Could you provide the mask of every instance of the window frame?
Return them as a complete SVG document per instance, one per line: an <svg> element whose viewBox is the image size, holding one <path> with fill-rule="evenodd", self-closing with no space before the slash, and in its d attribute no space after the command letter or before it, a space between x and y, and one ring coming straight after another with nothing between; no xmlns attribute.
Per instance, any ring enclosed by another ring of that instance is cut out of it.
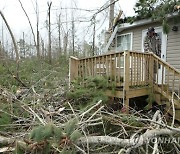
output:
<svg viewBox="0 0 180 154"><path fill-rule="evenodd" d="M118 52L117 47L118 49L117 44L117 37L119 36L130 35L130 39L131 41L130 46L130 50L132 50L133 42L133 32L128 32L130 33L127 33L116 35L116 52ZM118 59L116 58L116 68L119 68L119 66L117 65L118 63L117 64ZM125 51L121 51L119 52L123 52ZM124 68L125 67L121 67L120 68ZM127 51L129 50L124 50ZM130 67L131 69L131 64Z"/></svg>
<svg viewBox="0 0 180 154"><path fill-rule="evenodd" d="M132 50L133 40L133 32L129 32L129 33L120 34L116 35L116 53L118 51L117 48L118 48L117 45L117 37L121 36L130 35L130 39L131 41L130 46L130 50Z"/></svg>

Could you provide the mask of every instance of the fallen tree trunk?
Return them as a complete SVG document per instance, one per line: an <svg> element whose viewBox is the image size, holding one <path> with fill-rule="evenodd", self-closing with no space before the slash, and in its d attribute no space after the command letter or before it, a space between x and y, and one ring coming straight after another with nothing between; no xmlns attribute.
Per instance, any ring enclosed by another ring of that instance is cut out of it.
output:
<svg viewBox="0 0 180 154"><path fill-rule="evenodd" d="M138 135L129 139L122 139L117 137L105 136L92 136L82 137L78 139L77 144L78 145L89 143L90 144L102 144L115 145L121 147L125 147L130 148L128 147L135 148L139 147L147 143L154 138L159 136L162 135L172 135L178 133L179 133L180 129L176 131L175 130L163 129L152 129L154 130L150 130L143 134L138 136ZM0 136L0 144L7 145L14 143L15 143L15 140L18 144L22 144L24 145L27 144L23 141L13 139Z"/></svg>
<svg viewBox="0 0 180 154"><path fill-rule="evenodd" d="M78 144L84 144L88 142L90 144L101 144L116 145L122 147L133 147L135 148L143 145L147 143L152 139L161 135L171 135L179 133L179 131L172 130L166 129L152 129L154 130L150 130L143 134L138 136L137 134L134 138L127 139L123 139L115 137L107 136L96 136L82 137L78 140Z"/></svg>

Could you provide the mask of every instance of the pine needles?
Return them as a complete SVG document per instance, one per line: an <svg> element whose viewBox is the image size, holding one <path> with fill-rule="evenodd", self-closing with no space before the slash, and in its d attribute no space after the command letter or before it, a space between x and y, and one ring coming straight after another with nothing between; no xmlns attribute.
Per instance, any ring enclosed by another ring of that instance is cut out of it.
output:
<svg viewBox="0 0 180 154"><path fill-rule="evenodd" d="M108 97L106 96L104 92L108 89L113 89L113 87L110 87L108 84L108 79L104 78L106 77L101 77L97 76L99 77L89 77L84 80L82 84L82 80L79 79L79 80L74 81L74 83L70 91L67 95L67 96L69 99L73 99L77 105L81 108L87 107L89 104L93 104L100 100L102 100L103 103L105 103L108 101Z"/></svg>
<svg viewBox="0 0 180 154"><path fill-rule="evenodd" d="M77 119L71 119L66 123L64 127L58 127L53 124L54 123L49 123L44 126L40 126L36 127L31 131L30 136L28 141L26 141L27 145L22 148L21 144L16 146L16 151L20 152L19 153L27 151L33 151L34 153L38 153L36 152L39 151L46 153L50 153L51 150L55 147L60 150L62 154L65 153L72 153L75 151L74 148L73 143L77 140L82 136L81 132L79 131L77 127L78 121Z"/></svg>

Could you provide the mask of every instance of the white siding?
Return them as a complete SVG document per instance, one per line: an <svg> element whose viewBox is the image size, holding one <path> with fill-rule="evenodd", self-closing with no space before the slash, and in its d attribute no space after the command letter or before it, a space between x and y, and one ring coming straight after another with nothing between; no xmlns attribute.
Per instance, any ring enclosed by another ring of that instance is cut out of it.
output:
<svg viewBox="0 0 180 154"><path fill-rule="evenodd" d="M175 32L171 30L169 34L168 33L167 48L167 62L171 65L175 67L175 68L180 70L180 25L176 25L178 26L178 30L179 31Z"/></svg>
<svg viewBox="0 0 180 154"><path fill-rule="evenodd" d="M180 70L180 24L178 25L178 30L179 31L175 32L171 30L170 29L170 33L167 36L167 56L166 54L167 59L166 61L174 67ZM141 51L142 45L142 30L147 29L149 27L157 27L161 26L161 23L152 23L147 25L136 27L127 29L121 32L120 34L131 33L132 31L133 35L133 43L132 50L135 51ZM172 24L170 23L170 24L171 29L174 24Z"/></svg>

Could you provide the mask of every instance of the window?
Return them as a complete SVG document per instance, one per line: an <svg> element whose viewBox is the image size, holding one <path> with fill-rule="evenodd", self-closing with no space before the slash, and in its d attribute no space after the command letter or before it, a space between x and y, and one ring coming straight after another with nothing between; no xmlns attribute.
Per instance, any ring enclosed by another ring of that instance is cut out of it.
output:
<svg viewBox="0 0 180 154"><path fill-rule="evenodd" d="M116 40L116 51L119 51L132 50L132 33L126 33L128 34L117 35Z"/></svg>
<svg viewBox="0 0 180 154"><path fill-rule="evenodd" d="M117 35L116 40L116 52L130 50L132 50L132 33L126 33L128 34ZM123 68L124 62L124 57L122 57L118 60L117 58L116 61L116 67L118 68L120 68L118 67ZM129 62L131 63L131 61ZM131 68L131 64L130 65ZM131 60L131 57L130 58Z"/></svg>

